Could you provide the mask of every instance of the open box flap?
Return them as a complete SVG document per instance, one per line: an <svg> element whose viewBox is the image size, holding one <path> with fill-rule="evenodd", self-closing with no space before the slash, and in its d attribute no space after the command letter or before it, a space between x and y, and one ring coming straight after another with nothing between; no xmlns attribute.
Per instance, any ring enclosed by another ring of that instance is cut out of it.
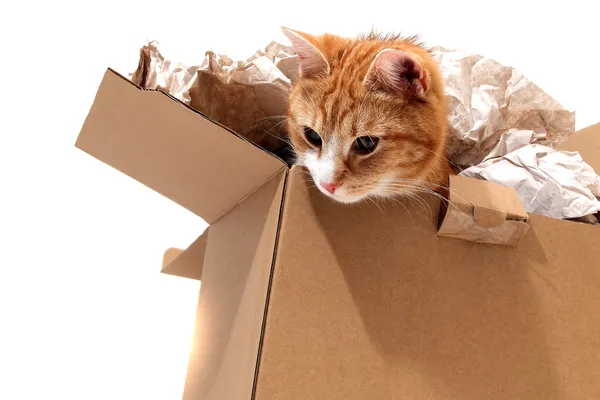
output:
<svg viewBox="0 0 600 400"><path fill-rule="evenodd" d="M499 219L497 225L507 220L528 221L528 215L515 190L509 187L501 185L496 183L459 176L450 176L450 202L465 212L469 212L483 225L494 225L492 220Z"/></svg>
<svg viewBox="0 0 600 400"><path fill-rule="evenodd" d="M220 217L287 166L283 162L163 92L143 90L109 68L106 73L76 143L77 147L176 202L199 216L210 224Z"/></svg>
<svg viewBox="0 0 600 400"><path fill-rule="evenodd" d="M450 176L450 195L447 210L441 214L442 220L438 232L438 236L455 238L480 243L484 243L508 246L515 246L528 230L528 215L516 191L512 188L488 181L459 176Z"/></svg>
<svg viewBox="0 0 600 400"><path fill-rule="evenodd" d="M203 234L199 237L185 250L173 248L168 249L164 254L163 260L162 273L198 280L201 280L208 236L209 229L206 229Z"/></svg>
<svg viewBox="0 0 600 400"><path fill-rule="evenodd" d="M600 123L582 129L575 134L566 142L559 146L559 150L571 151L575 151L579 152L584 161L590 165L598 173L600 173Z"/></svg>
<svg viewBox="0 0 600 400"><path fill-rule="evenodd" d="M218 400L251 399L252 392L263 327L265 310L277 243L282 205L287 176L287 170L282 172L260 188L212 225L209 229L203 260L202 282L183 398L188 399ZM191 251L191 247L179 256Z"/></svg>

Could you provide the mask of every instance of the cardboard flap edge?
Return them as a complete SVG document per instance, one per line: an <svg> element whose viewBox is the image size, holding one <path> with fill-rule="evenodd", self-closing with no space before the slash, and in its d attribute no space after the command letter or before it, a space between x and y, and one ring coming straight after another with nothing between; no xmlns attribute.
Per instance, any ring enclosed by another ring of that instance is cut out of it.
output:
<svg viewBox="0 0 600 400"><path fill-rule="evenodd" d="M165 251L163 258L161 273L197 280L201 280L208 236L209 229L206 229L204 233L200 236L185 250L174 248L170 248Z"/></svg>
<svg viewBox="0 0 600 400"><path fill-rule="evenodd" d="M515 190L511 188L491 182L458 176L450 176L450 204L438 231L438 236L455 238L480 243L514 246L527 231L529 227L527 223L529 218Z"/></svg>
<svg viewBox="0 0 600 400"><path fill-rule="evenodd" d="M287 166L283 161L163 91L143 89L128 79L109 68L105 72L93 102L75 143L75 147L129 176L186 208L210 224Z"/></svg>
<svg viewBox="0 0 600 400"><path fill-rule="evenodd" d="M591 166L597 173L600 173L600 123L596 123L575 132L568 140L557 147L558 150L569 151L575 151L579 153L585 162Z"/></svg>

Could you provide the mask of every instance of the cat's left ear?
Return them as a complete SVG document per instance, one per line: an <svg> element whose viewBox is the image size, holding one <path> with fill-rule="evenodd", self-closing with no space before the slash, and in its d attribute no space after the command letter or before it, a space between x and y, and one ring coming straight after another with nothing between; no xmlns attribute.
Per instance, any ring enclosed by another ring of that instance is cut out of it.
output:
<svg viewBox="0 0 600 400"><path fill-rule="evenodd" d="M283 32L290 41L298 54L300 69L300 73L302 77L307 77L323 75L328 75L330 71L330 66L323 54L314 44L317 42L314 36L282 27Z"/></svg>
<svg viewBox="0 0 600 400"><path fill-rule="evenodd" d="M365 77L363 83L369 87L373 87L378 90L382 90L394 94L402 96L414 96L421 99L424 99L429 86L427 72L422 66L415 56L405 51L394 49L384 49L378 53L371 65L368 72Z"/></svg>

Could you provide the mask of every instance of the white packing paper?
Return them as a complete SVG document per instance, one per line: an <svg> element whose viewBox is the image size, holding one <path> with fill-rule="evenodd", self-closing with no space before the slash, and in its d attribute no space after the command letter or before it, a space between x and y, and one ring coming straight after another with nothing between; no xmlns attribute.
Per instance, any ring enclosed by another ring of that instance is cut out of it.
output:
<svg viewBox="0 0 600 400"><path fill-rule="evenodd" d="M600 212L600 202L597 198L600 194L600 178L588 164L583 161L579 153L575 152L556 151L548 146L532 144L517 149L501 157L490 158L478 165L462 171L460 175L487 180L513 187L517 192L527 212L563 219L572 219Z"/></svg>

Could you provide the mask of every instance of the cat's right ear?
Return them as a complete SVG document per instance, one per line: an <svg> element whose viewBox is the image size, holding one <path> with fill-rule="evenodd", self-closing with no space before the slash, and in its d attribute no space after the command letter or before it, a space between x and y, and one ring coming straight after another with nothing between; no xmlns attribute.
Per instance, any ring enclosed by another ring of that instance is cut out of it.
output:
<svg viewBox="0 0 600 400"><path fill-rule="evenodd" d="M382 90L394 94L404 96L408 95L423 99L428 90L429 84L429 78L426 71L422 66L414 55L404 51L395 49L384 49L378 53L371 65L364 79L363 83L367 86Z"/></svg>
<svg viewBox="0 0 600 400"><path fill-rule="evenodd" d="M300 70L300 76L303 77L319 76L328 75L330 71L330 67L322 52L313 44L317 42L314 36L287 28L282 27L283 32L291 42L298 55Z"/></svg>

